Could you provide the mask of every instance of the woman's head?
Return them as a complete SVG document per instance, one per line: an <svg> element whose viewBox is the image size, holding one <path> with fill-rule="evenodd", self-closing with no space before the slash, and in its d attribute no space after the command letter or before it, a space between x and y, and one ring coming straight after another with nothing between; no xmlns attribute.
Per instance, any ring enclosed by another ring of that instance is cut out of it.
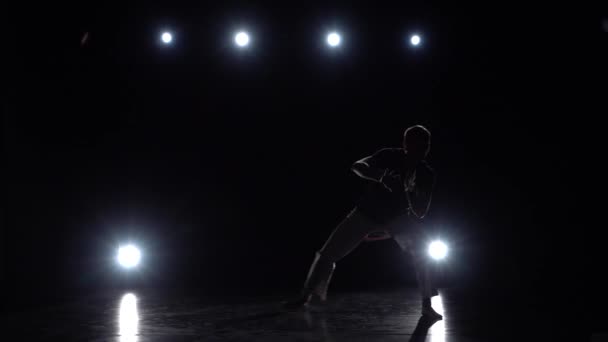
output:
<svg viewBox="0 0 608 342"><path fill-rule="evenodd" d="M422 160L426 157L430 150L431 136L430 132L424 127L420 125L416 125L410 127L405 130L404 134L403 145L404 149L408 155L418 160Z"/></svg>

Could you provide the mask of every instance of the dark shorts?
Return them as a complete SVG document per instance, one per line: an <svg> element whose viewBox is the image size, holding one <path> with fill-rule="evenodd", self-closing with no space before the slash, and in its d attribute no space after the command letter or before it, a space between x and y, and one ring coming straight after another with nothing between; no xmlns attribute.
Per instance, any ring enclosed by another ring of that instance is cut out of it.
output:
<svg viewBox="0 0 608 342"><path fill-rule="evenodd" d="M407 214L407 209L400 208L383 207L385 208L374 206L376 207L371 207L363 205L358 205L356 208L359 213L363 215L367 218L376 223L382 225L387 224L397 218L402 217Z"/></svg>

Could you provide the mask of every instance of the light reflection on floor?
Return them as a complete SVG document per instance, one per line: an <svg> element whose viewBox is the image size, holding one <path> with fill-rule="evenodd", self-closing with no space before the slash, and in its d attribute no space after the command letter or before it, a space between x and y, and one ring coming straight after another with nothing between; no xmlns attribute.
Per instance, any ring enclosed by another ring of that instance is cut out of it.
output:
<svg viewBox="0 0 608 342"><path fill-rule="evenodd" d="M432 297L432 306L436 312L444 316L444 319L436 322L431 326L428 332L430 338L430 342L446 342L445 323L446 315L444 311L443 300L440 294L439 296Z"/></svg>
<svg viewBox="0 0 608 342"><path fill-rule="evenodd" d="M118 333L120 342L137 342L138 338L139 320L137 305L137 298L134 294L128 293L122 297L120 304L118 322L119 320L119 331Z"/></svg>
<svg viewBox="0 0 608 342"><path fill-rule="evenodd" d="M282 341L286 340L348 342L396 341L425 342L517 341L524 333L527 340L554 340L547 336L559 336L563 332L551 320L539 321L535 311L527 316L517 315L513 307L498 312L499 318L479 313L490 306L456 292L442 291L441 296L432 297L432 307L445 318L439 321L426 320L420 316L420 296L416 288L396 291L384 291L361 293L337 293L325 305L314 305L298 311L284 310L281 305L282 296L227 298L178 294L172 295L141 291L134 293L117 292L89 297L60 306L7 315L5 319L8 326L21 334L21 340L39 340L58 341L73 340L97 342L113 340L123 342L189 341L198 339L206 341L232 340L261 341ZM507 329L506 322L512 322L514 317L519 318L517 329ZM510 303L501 301L503 308Z"/></svg>

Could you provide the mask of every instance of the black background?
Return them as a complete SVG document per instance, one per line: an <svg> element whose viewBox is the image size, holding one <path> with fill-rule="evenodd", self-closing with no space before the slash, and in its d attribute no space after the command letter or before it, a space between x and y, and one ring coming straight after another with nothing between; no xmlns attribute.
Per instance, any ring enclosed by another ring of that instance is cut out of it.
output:
<svg viewBox="0 0 608 342"><path fill-rule="evenodd" d="M606 56L606 34L601 27L601 11L586 17L575 8L508 3L443 5L427 3L324 5L297 3L280 6L254 3L211 5L183 2L120 5L99 2L83 4L50 4L18 9L23 18L11 28L15 45L8 55L14 57L6 66L9 88L4 102L5 216L3 229L4 279L12 293L7 299L28 300L84 294L124 285L234 293L295 292L302 283L314 252L351 208L365 183L348 170L352 162L383 147L399 145L404 128L421 123L433 132L430 160L439 177L427 225L449 241L453 252L443 270L444 285L531 294L537 301L561 294L569 305L582 306L598 286L587 284L590 234L581 219L591 211L586 196L576 193L596 186L587 184L602 154L588 153L600 136L591 133L602 110L593 106L605 80L595 63ZM411 268L392 240L363 245L340 263L333 286L337 290L414 285ZM112 261L117 246L128 239L139 244L144 250L144 267L136 274L123 274ZM240 52L231 45L231 34L243 26L253 34L252 48ZM323 35L332 27L343 31L344 46L332 52L323 45ZM174 44L163 47L157 39L164 28L174 30ZM423 41L419 49L410 48L406 40L410 32L421 32ZM79 45L84 32L90 32L86 44Z"/></svg>

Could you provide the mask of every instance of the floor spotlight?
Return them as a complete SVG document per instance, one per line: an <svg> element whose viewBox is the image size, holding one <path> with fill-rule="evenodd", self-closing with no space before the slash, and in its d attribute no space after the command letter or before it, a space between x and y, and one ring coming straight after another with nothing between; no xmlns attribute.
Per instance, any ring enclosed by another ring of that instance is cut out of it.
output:
<svg viewBox="0 0 608 342"><path fill-rule="evenodd" d="M437 240L431 242L429 246L428 252L431 257L436 260L441 260L445 258L446 258L448 252L448 248L446 244L441 241Z"/></svg>
<svg viewBox="0 0 608 342"><path fill-rule="evenodd" d="M117 262L124 268L129 269L137 266L141 259L141 253L139 249L132 244L122 246L118 249L117 258Z"/></svg>

